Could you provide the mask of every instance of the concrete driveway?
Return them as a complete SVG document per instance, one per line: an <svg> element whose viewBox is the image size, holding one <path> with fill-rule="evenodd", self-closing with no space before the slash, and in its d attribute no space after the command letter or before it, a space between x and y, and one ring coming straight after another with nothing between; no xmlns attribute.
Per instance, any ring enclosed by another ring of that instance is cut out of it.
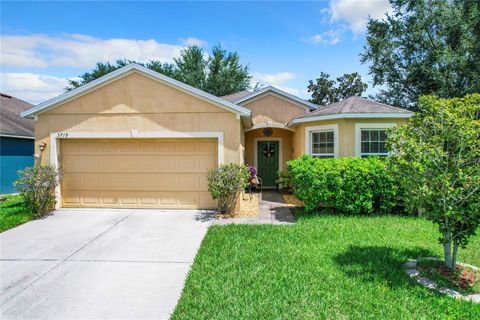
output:
<svg viewBox="0 0 480 320"><path fill-rule="evenodd" d="M63 209L44 219L33 221L0 234L1 247L0 256L1 319L167 319L173 310L181 294L185 279L210 222L200 211L125 210L67 210Z"/></svg>

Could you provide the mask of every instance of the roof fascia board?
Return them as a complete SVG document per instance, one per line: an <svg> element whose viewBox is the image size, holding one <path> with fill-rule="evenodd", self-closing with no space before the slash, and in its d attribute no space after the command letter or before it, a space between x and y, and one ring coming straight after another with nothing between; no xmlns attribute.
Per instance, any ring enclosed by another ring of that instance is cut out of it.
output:
<svg viewBox="0 0 480 320"><path fill-rule="evenodd" d="M10 138L27 139L33 139L31 140L36 139L32 136L15 135L9 134L0 134L0 137Z"/></svg>
<svg viewBox="0 0 480 320"><path fill-rule="evenodd" d="M136 72L148 76L153 79L175 88L179 90L193 95L203 100L211 102L218 106L243 116L251 116L251 110L234 104L176 80L170 78L166 76L144 67L136 64L130 64L93 81L64 94L46 101L21 113L21 117L31 117L37 114L51 109L62 103L64 103L88 93L89 92L94 89L99 88L111 82L122 78L134 72Z"/></svg>
<svg viewBox="0 0 480 320"><path fill-rule="evenodd" d="M312 122L317 121L337 119L363 118L373 118L371 119L380 118L410 118L414 113L397 113L399 114L393 113L352 113L350 114L338 114L322 116L303 118L293 119L289 125L293 125L295 124Z"/></svg>

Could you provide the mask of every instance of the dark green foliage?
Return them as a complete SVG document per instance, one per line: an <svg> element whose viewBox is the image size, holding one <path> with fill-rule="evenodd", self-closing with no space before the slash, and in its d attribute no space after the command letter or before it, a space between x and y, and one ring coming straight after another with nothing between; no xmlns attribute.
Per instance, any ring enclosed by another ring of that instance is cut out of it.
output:
<svg viewBox="0 0 480 320"><path fill-rule="evenodd" d="M428 96L422 97L418 103L423 113L416 113L410 120L408 125L394 129L389 136L389 147L393 152L392 163L397 175L397 181L409 195L405 200L408 207L424 209L426 218L438 225L441 234L440 241L445 247L445 262L448 268L454 268L458 248L466 246L470 237L475 234L480 224L480 94L472 94L462 98L444 99Z"/></svg>
<svg viewBox="0 0 480 320"><path fill-rule="evenodd" d="M69 80L69 87L65 88L68 91L90 82L100 77L127 65L130 63L136 63L192 86L210 93L217 96L222 96L249 89L251 77L248 66L243 66L240 62L240 58L237 52L228 52L219 45L212 48L212 55L207 56L202 48L195 46L187 48L181 51L180 57L175 59L173 64L165 63L158 61L150 61L146 63L140 63L130 60L117 60L115 64L108 63L97 63L95 69L80 76L81 80Z"/></svg>
<svg viewBox="0 0 480 320"><path fill-rule="evenodd" d="M217 46L212 49L212 53L207 63L208 74L206 78L204 90L216 96L221 96L249 89L251 77L249 75L249 70L247 66L242 66L240 63L240 56L235 52L228 52L219 46Z"/></svg>
<svg viewBox="0 0 480 320"><path fill-rule="evenodd" d="M221 165L217 168L211 169L208 173L208 189L212 196L212 198L218 200L218 211L221 213L231 213L235 209L236 201L240 191L246 188L249 184L250 172L248 166L231 163L232 164L227 164Z"/></svg>
<svg viewBox="0 0 480 320"><path fill-rule="evenodd" d="M414 0L390 0L395 12L383 20L370 20L368 24L367 44L360 60L364 63L369 62L374 85L379 85L383 88L375 98L388 104L416 110L418 98L423 95L436 95L444 98L461 97L469 93L480 92L480 1Z"/></svg>
<svg viewBox="0 0 480 320"><path fill-rule="evenodd" d="M20 177L15 183L15 186L24 200L26 206L35 217L42 217L51 212L55 207L55 189L59 182L58 178L60 174L56 168L50 166L34 165L36 166L19 171Z"/></svg>
<svg viewBox="0 0 480 320"><path fill-rule="evenodd" d="M321 159L305 155L288 163L288 167L291 174L291 182L296 196L304 202L306 211L313 211L319 206L335 209L346 213L353 214L392 213L398 205L400 191L394 178L387 167L385 159L375 157L361 158Z"/></svg>
<svg viewBox="0 0 480 320"><path fill-rule="evenodd" d="M342 76L337 78L336 81L330 79L330 75L321 71L319 78L316 79L316 82L309 80L309 84L307 88L309 93L311 93L312 97L309 101L319 105L326 105L343 100L352 96L361 96L368 86L362 82L361 77L358 73L345 74Z"/></svg>

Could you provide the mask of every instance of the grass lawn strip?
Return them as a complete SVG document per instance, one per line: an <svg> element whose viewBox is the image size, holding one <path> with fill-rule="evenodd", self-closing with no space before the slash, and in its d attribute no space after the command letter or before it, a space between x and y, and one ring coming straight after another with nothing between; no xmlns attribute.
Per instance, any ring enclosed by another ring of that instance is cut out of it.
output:
<svg viewBox="0 0 480 320"><path fill-rule="evenodd" d="M0 196L5 200L0 203L0 232L7 230L31 220L35 217L28 209L25 205L22 197L18 195L8 195L4 196Z"/></svg>
<svg viewBox="0 0 480 320"><path fill-rule="evenodd" d="M294 226L244 225L214 226L209 229L189 275L181 298L172 316L173 319L386 319L480 319L480 305L451 298L424 288L405 276L403 264L410 259L428 256L441 256L441 247L438 243L437 230L433 224L423 219L397 216L359 217L327 215L306 215L296 209L297 222ZM468 249L459 251L459 260L474 265L480 265L480 236L473 237Z"/></svg>

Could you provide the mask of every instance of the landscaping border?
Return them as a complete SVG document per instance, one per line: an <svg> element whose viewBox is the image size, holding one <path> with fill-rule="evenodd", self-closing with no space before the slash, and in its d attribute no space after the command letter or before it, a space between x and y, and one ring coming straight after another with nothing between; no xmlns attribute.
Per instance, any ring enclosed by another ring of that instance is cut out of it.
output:
<svg viewBox="0 0 480 320"><path fill-rule="evenodd" d="M420 273L417 269L417 261L428 260L433 260L440 261L440 259L433 257L425 257L417 259L412 259L408 261L404 265L406 274L411 278L415 279L417 283L431 290L434 290L440 293L456 299L460 299L474 302L480 304L480 294L472 294L468 295L462 294L452 289L444 287L439 288L436 282L430 279L425 277L421 277ZM478 267L471 265L463 263L456 263L461 266L468 267L476 271L480 271Z"/></svg>

